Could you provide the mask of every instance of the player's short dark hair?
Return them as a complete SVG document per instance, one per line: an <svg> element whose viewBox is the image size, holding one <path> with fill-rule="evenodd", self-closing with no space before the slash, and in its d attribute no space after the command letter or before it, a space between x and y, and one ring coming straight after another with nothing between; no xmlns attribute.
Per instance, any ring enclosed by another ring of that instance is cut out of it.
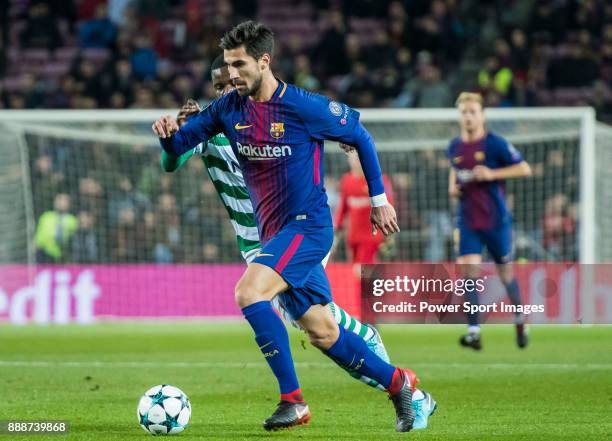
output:
<svg viewBox="0 0 612 441"><path fill-rule="evenodd" d="M220 47L225 50L236 49L244 44L247 54L258 60L265 53L272 55L274 48L274 35L271 29L260 23L248 20L239 24L229 31L221 38Z"/></svg>
<svg viewBox="0 0 612 441"><path fill-rule="evenodd" d="M216 57L213 61L211 65L211 72L215 70L219 69L225 66L226 66L223 53L222 53Z"/></svg>

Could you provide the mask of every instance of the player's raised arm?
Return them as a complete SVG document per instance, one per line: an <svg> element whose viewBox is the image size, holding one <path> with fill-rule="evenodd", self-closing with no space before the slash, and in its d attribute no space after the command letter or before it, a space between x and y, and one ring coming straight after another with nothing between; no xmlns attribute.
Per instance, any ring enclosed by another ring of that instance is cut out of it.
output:
<svg viewBox="0 0 612 441"><path fill-rule="evenodd" d="M372 233L375 234L378 229L386 236L400 231L397 222L397 218L395 210L388 200L386 195L382 172L379 162L374 142L370 134L361 123L358 119L353 125L353 131L338 139L339 140L354 146L358 154L360 163L364 173L368 187L372 206L370 220L373 226ZM355 113L355 117L358 118L358 113L351 109Z"/></svg>
<svg viewBox="0 0 612 441"><path fill-rule="evenodd" d="M316 94L306 94L304 100L302 117L311 135L316 139L329 139L353 146L357 151L368 187L372 206L371 219L374 235L379 229L385 236L399 231L395 210L392 205L388 202L382 177L382 173L373 139L359 120L359 112L345 105Z"/></svg>
<svg viewBox="0 0 612 441"><path fill-rule="evenodd" d="M191 117L186 124L179 128L177 120L172 117L167 115L157 120L152 126L152 130L159 138L160 144L164 151L175 156L180 156L221 131L223 128L218 117L219 109L222 104L218 102L225 98L216 100L198 114Z"/></svg>

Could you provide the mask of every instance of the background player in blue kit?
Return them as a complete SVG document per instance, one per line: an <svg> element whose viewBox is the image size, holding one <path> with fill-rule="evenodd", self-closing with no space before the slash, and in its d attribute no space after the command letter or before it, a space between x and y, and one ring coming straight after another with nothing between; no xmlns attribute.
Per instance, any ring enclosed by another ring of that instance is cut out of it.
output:
<svg viewBox="0 0 612 441"><path fill-rule="evenodd" d="M476 278L479 274L479 266L482 260L482 247L485 246L497 265L498 274L506 289L509 298L514 305L521 305L520 290L512 269L512 221L504 199L504 179L526 177L531 175L531 169L518 150L503 138L486 130L482 97L479 94L464 92L459 95L456 103L459 110L460 136L452 140L448 148L448 155L451 165L449 176L449 196L460 199L457 214L457 226L459 233L459 247L457 263L462 265L467 278ZM468 332L460 338L461 345L478 350L482 349L478 313L468 314ZM524 348L528 342L522 314L515 314L517 345ZM465 300L473 304L479 304L476 289L466 290Z"/></svg>
<svg viewBox="0 0 612 441"><path fill-rule="evenodd" d="M303 399L293 364L286 328L271 307L270 300L278 295L284 307L309 335L310 342L335 361L382 384L388 391L396 411L396 431L406 432L412 428L415 415L411 406L412 392L417 383L415 372L394 367L375 355L362 339L338 326L327 305L331 300L330 286L321 263L330 250L333 238L332 220L323 183L323 141L327 138L355 146L368 184L372 207L371 220L374 228L386 235L399 231L394 208L387 202L381 172L372 138L359 121L359 113L347 106L287 84L275 78L270 69L273 46L273 34L267 27L249 21L238 25L222 38L221 45L236 91L219 98L179 129L175 119L167 115L154 123L153 130L159 137L163 149L174 155L180 155L219 132L225 132L240 163L254 208L263 247L235 287L236 300L255 333L255 339L279 382L281 400L274 414L264 422L264 428L270 430L302 424L310 420L310 411Z"/></svg>

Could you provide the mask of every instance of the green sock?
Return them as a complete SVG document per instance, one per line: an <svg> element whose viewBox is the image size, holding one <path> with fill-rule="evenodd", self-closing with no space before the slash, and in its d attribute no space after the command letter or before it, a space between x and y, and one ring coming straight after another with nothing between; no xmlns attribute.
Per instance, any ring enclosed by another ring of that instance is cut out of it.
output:
<svg viewBox="0 0 612 441"><path fill-rule="evenodd" d="M354 333L358 335L367 341L375 335L371 329L349 314L339 306L334 303L330 303L330 307L335 319L338 324L347 330Z"/></svg>

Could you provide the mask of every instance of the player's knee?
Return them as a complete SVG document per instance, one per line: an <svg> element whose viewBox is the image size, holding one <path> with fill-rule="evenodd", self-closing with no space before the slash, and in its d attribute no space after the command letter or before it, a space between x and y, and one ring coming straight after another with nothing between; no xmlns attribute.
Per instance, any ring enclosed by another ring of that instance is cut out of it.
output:
<svg viewBox="0 0 612 441"><path fill-rule="evenodd" d="M335 326L327 326L316 329L306 330L311 344L319 349L326 350L330 348L337 340L339 335L339 331L337 325Z"/></svg>
<svg viewBox="0 0 612 441"><path fill-rule="evenodd" d="M252 304L257 302L261 297L255 288L241 279L237 284L235 288L235 300L237 304L240 308L244 308Z"/></svg>

